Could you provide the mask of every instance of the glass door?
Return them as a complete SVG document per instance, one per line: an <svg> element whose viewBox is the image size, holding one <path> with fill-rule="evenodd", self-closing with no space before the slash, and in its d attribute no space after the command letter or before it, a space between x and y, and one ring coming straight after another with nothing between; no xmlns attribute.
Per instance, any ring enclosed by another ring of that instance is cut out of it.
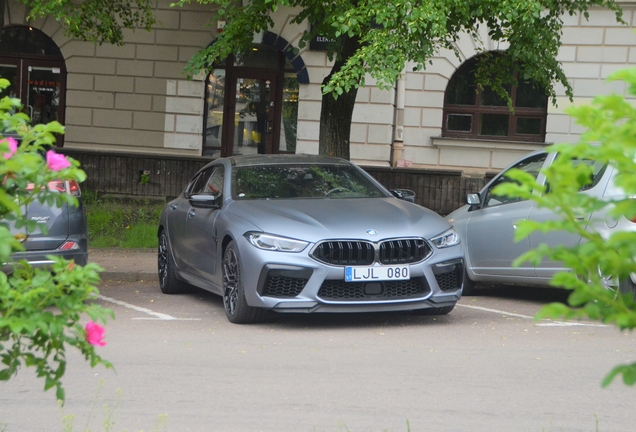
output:
<svg viewBox="0 0 636 432"><path fill-rule="evenodd" d="M277 48L254 43L252 50L244 54L229 57L223 62L218 64L207 76L204 115L203 156L222 157L237 155L288 153L296 153L299 85L297 76L289 60Z"/></svg>
<svg viewBox="0 0 636 432"><path fill-rule="evenodd" d="M62 79L62 72L60 67L52 66L36 65L25 61L27 82L26 95L23 96L23 101L30 117L33 125L52 122L50 121L61 121L63 114L60 97L63 84Z"/></svg>
<svg viewBox="0 0 636 432"><path fill-rule="evenodd" d="M232 146L232 155L239 155L262 154L272 153L272 138L274 130L274 118L275 104L274 97L275 93L273 80L266 78L245 78L241 77L236 79L235 92L234 122Z"/></svg>
<svg viewBox="0 0 636 432"><path fill-rule="evenodd" d="M63 67L63 62L41 60L6 58L0 58L0 76L9 80L10 86L0 93L1 97L8 96L20 99L23 106L23 111L30 116L32 125L47 123L53 121L64 123L64 104L63 97L65 89L65 71ZM58 137L58 145L61 145L61 137Z"/></svg>

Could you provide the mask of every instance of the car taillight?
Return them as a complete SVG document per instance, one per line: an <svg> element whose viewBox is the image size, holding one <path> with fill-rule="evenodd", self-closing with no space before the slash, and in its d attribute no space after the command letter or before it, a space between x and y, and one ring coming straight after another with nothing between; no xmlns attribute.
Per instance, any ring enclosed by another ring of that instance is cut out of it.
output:
<svg viewBox="0 0 636 432"><path fill-rule="evenodd" d="M64 192L66 191L65 182L61 180L53 180L55 181L50 181L48 184L48 188L50 191L57 192Z"/></svg>
<svg viewBox="0 0 636 432"><path fill-rule="evenodd" d="M71 241L67 241L58 249L63 250L76 250L80 248L79 244L77 242Z"/></svg>
<svg viewBox="0 0 636 432"><path fill-rule="evenodd" d="M62 180L55 180L50 182L46 185L50 191L63 193L67 191L67 183L68 185L68 192L72 195L77 197L81 196L81 190L79 185L77 181L73 180L67 182ZM33 191L34 187L34 183L29 183L26 188L27 191Z"/></svg>
<svg viewBox="0 0 636 432"><path fill-rule="evenodd" d="M69 189L68 192L72 195L78 197L82 196L81 195L81 190L78 182L74 180L72 180L68 182Z"/></svg>

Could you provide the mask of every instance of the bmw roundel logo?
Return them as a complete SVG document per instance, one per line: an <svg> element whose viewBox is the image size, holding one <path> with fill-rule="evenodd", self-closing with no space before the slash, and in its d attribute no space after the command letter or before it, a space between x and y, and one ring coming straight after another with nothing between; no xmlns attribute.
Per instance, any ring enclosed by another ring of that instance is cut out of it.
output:
<svg viewBox="0 0 636 432"><path fill-rule="evenodd" d="M374 229L369 229L368 231L367 229L367 234L372 235L370 236L374 236L377 235L377 231L373 230Z"/></svg>

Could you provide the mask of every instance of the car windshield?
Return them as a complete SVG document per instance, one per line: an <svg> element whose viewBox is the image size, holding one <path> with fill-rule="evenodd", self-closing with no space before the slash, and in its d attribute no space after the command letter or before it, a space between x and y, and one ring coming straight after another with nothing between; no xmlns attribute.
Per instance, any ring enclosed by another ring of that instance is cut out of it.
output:
<svg viewBox="0 0 636 432"><path fill-rule="evenodd" d="M234 169L233 180L233 198L238 200L255 199L262 199L355 198L386 197L387 194L356 169L348 165L303 165L262 165L238 167Z"/></svg>

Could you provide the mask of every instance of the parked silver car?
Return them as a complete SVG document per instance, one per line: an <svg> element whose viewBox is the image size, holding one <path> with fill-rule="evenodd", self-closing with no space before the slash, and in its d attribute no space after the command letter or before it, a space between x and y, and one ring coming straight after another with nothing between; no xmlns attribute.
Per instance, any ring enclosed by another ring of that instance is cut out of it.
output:
<svg viewBox="0 0 636 432"><path fill-rule="evenodd" d="M526 252L543 244L551 246L561 245L572 247L580 242L580 236L561 231L554 231L546 233L534 232L523 241L516 243L514 237L518 222L523 220L546 221L557 217L551 210L539 207L534 201L493 195L492 191L497 185L510 180L504 176L513 167L534 175L540 185L545 183L545 178L540 170L549 166L558 154L536 151L525 156L497 175L479 193L467 195L467 204L447 217L461 238L465 252L465 278L463 295L474 294L475 283L508 284L535 286L547 286L555 272L568 270L559 262L544 260L536 267L527 261L517 268L512 266L513 261ZM580 160L576 162L592 166L593 175L591 181L581 192L598 198L624 198L624 192L613 183L614 170L612 166L589 160ZM615 230L636 231L636 221L631 221L623 217L616 219L606 214L606 209L591 214L581 215L593 229L606 238ZM619 281L609 275L602 278L607 289L619 289L624 292L636 290L636 276Z"/></svg>
<svg viewBox="0 0 636 432"><path fill-rule="evenodd" d="M46 227L44 231L39 228L28 234L24 228L17 229L13 221L5 221L9 226L10 232L19 238L23 238L23 244L25 251L16 253L12 256L13 262L25 260L34 267L46 267L53 263L49 256L58 256L71 260L80 265L86 265L88 258L88 234L85 209L81 197L81 190L79 184L75 181L56 180L48 183L49 190L59 193L65 193L73 195L78 199L78 206L64 204L60 207L53 206L46 203L33 202L26 209L27 220L34 221L39 225ZM14 263L3 263L2 270L6 273L10 273Z"/></svg>
<svg viewBox="0 0 636 432"><path fill-rule="evenodd" d="M458 237L446 220L433 212L404 199L410 195L407 191L389 192L368 174L350 162L335 158L305 155L256 155L217 159L200 170L177 199L167 204L160 218L158 260L160 289L167 294L183 292L191 284L222 296L226 315L234 324L260 321L268 310L279 312L357 312L418 310L425 314L448 314L460 298L463 272L462 251Z"/></svg>

